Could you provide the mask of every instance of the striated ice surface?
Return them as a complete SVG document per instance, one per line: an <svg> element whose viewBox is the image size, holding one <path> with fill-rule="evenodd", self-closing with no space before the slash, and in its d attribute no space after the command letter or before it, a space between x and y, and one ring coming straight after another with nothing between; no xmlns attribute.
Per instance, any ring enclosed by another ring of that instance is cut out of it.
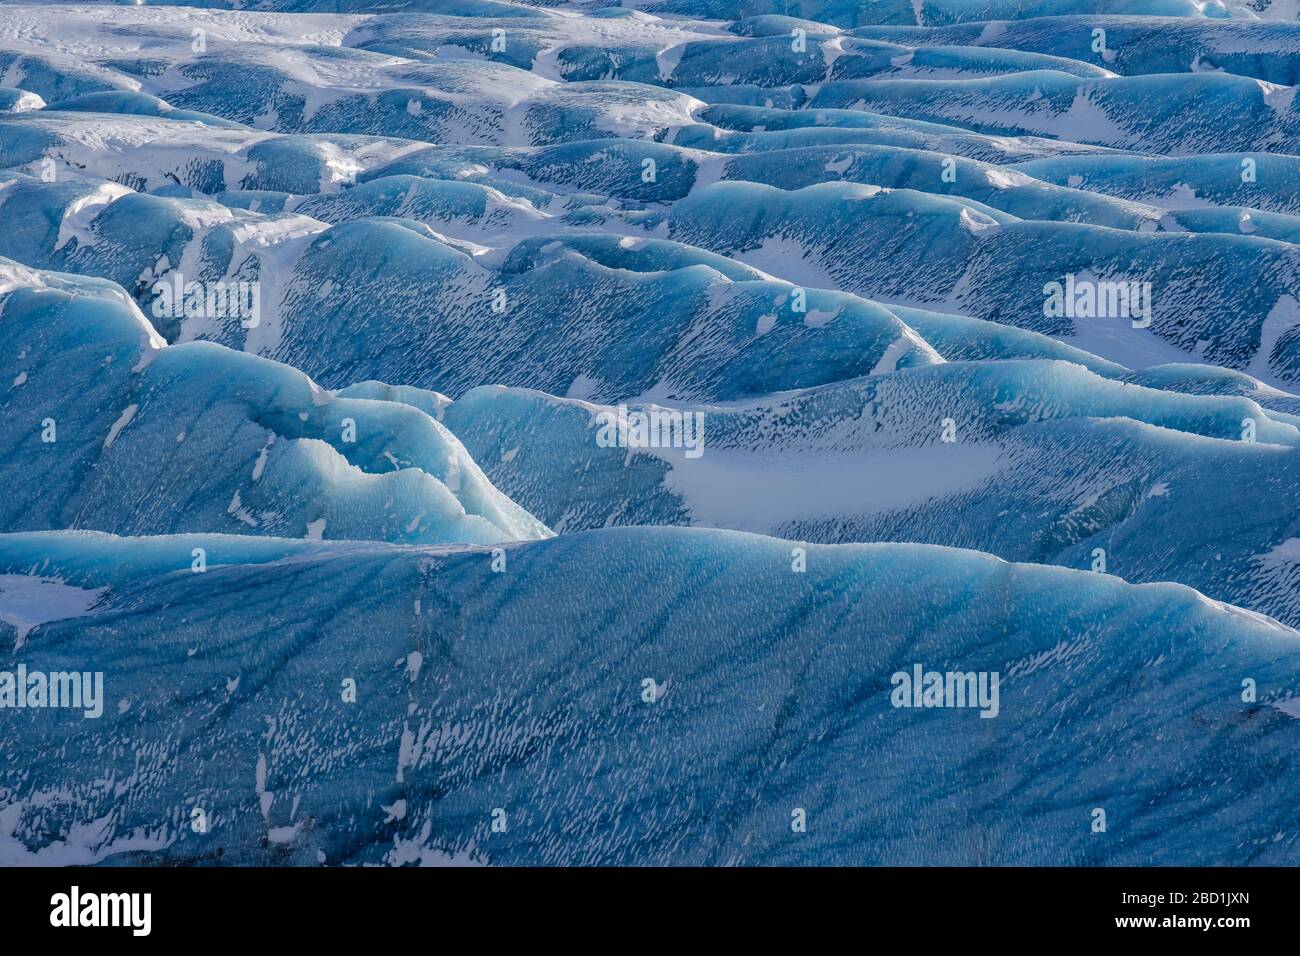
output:
<svg viewBox="0 0 1300 956"><path fill-rule="evenodd" d="M1300 4L1286 0L627 0L624 5L500 0L189 0L184 3L0 3L0 761L0 864L677 864L1242 865L1299 863L1300 457ZM894 685L917 669L998 682L996 699L900 707Z"/></svg>

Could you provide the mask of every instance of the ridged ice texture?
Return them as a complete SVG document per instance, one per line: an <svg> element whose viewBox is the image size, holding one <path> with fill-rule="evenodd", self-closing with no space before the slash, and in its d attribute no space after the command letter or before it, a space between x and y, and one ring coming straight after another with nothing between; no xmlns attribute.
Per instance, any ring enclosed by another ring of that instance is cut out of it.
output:
<svg viewBox="0 0 1300 956"><path fill-rule="evenodd" d="M31 668L103 670L108 708L99 720L26 710L1 723L0 862L446 863L533 864L1295 864L1294 813L1296 632L1173 585L1133 586L1103 575L1006 563L975 553L919 546L810 547L804 574L791 574L788 544L733 532L617 528L509 548L500 572L491 553L187 536L136 540L56 534L0 538L0 573L38 573L86 590L107 588L84 615L33 631L20 658ZM890 676L913 666L1000 671L999 713L892 708ZM189 553L198 544L211 556L206 574L191 573ZM1242 678L1258 682L1259 702L1240 702ZM1108 832L1091 833L1091 812L1106 807ZM202 807L212 827L195 834L190 808ZM791 832L793 809L806 810L807 833ZM345 679L359 688L355 704L340 699ZM646 678L659 688L653 704L642 698ZM491 831L496 810L505 811L506 832ZM4 641L0 667L17 658Z"/></svg>
<svg viewBox="0 0 1300 956"><path fill-rule="evenodd" d="M82 528L137 535L204 531L437 543L494 543L547 536L549 530L494 488L455 437L433 418L404 404L332 395L292 368L203 341L167 346L121 290L101 281L33 271L0 258L0 345L8 391L0 434L0 473L10 490L0 507L7 531Z"/></svg>
<svg viewBox="0 0 1300 956"><path fill-rule="evenodd" d="M0 670L102 669L108 686L103 717L5 708L0 725L0 863L1295 863L1300 644L1300 3L1287 0L637 0L629 6L489 0L188 0L182 5L0 3L0 642ZM890 707L890 675L915 666L1002 674L1000 715ZM1046 308L1052 282L1149 284L1149 324ZM257 317L160 307L159 288L255 282ZM611 424L648 412L701 422L695 450L611 444ZM189 826L196 805L213 821L203 836Z"/></svg>

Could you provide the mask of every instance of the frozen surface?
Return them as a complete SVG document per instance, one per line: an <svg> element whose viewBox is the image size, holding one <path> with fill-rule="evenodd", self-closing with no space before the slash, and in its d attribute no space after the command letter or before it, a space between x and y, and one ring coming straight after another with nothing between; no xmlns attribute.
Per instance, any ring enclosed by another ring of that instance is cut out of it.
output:
<svg viewBox="0 0 1300 956"><path fill-rule="evenodd" d="M634 0L619 6L491 0L187 0L182 4L0 3L0 635L0 863L473 864L1298 864L1300 601L1300 7L1291 0ZM996 719L965 708L894 708L890 677L916 667L1001 677ZM104 712L6 703L21 673L102 675Z"/></svg>
<svg viewBox="0 0 1300 956"><path fill-rule="evenodd" d="M130 539L57 533L0 539L0 570L11 574L38 566L80 587L109 589L95 613L33 630L22 657L30 669L101 668L110 705L98 721L26 710L0 726L8 770L3 860L30 861L72 852L115 863L161 858L232 863L428 863L463 854L483 863L696 863L1037 864L1296 863L1291 795L1297 772L1293 702L1300 634L1172 585L1133 586L1105 575L1002 562L973 552L909 545L810 546L805 573L792 574L790 544L733 532L641 528L575 534L510 548L498 573L491 552L201 537ZM939 668L1001 672L997 719L969 710L901 710L890 707L890 674L918 662ZM188 554L199 543L213 556L207 573L191 573ZM1260 702L1246 707L1237 694L1246 675L1258 682ZM1113 823L1104 835L1090 832L1091 810L1102 805ZM642 698L646 678L667 689L651 704ZM806 810L807 833L791 832L791 812ZM212 826L200 835L190 825L197 806ZM492 831L495 810L505 810L507 830ZM356 703L344 702L342 686L356 681ZM105 820L89 837L74 824Z"/></svg>

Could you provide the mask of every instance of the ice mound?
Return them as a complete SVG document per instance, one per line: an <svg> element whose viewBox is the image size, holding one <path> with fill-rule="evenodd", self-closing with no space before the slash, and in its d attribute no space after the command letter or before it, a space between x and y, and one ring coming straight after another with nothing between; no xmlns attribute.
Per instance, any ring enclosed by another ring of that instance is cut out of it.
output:
<svg viewBox="0 0 1300 956"><path fill-rule="evenodd" d="M1 463L16 485L0 507L5 531L80 527L136 534L212 531L298 537L369 539L417 543L491 543L545 537L550 531L494 488L458 441L437 421L408 404L331 395L295 369L206 342L167 346L123 291L105 283L29 271L0 259L0 339L3 343L6 414L0 428Z"/></svg>
<svg viewBox="0 0 1300 956"><path fill-rule="evenodd" d="M1297 783L1294 700L1299 637L1292 630L1171 585L1132 586L1105 575L1011 564L971 552L911 545L808 547L739 533L617 528L487 552L193 536L136 540L68 533L0 536L0 573L58 577L67 587L107 589L85 613L34 627L20 652L0 641L3 667L102 673L104 713L18 710L0 728L11 771L0 771L9 800L0 825L0 861L15 862L431 863L456 858L491 864L1188 864L1296 862L1289 798ZM997 706L924 709L894 707L895 675L915 669L998 674ZM211 555L206 573L192 572L190 552L201 545ZM1258 687L1257 703L1242 703L1243 680ZM1107 831L1093 833L1095 809L1106 812ZM192 827L196 807L208 824L201 834Z"/></svg>

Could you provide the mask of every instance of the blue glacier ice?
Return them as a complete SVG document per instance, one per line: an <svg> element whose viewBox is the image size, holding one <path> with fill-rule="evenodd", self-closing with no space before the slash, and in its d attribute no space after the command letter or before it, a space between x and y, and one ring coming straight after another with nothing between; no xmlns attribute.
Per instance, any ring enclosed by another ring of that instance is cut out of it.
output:
<svg viewBox="0 0 1300 956"><path fill-rule="evenodd" d="M1300 7L1292 0L634 0L182 0L178 3L0 3L0 625L0 865L1300 865L1300 242ZM897 696L917 669L950 676L951 697Z"/></svg>
<svg viewBox="0 0 1300 956"><path fill-rule="evenodd" d="M101 669L107 705L101 718L27 710L1 724L7 768L70 765L94 773L6 772L0 861L45 863L168 861L314 865L371 863L600 864L1041 864L1294 863L1296 632L1170 584L1134 586L1104 575L1014 564L966 551L898 544L808 548L806 573L790 574L790 544L743 534L644 528L579 533L508 549L499 574L488 551L194 536L130 540L65 532L0 538L0 569L98 593L83 615L36 627L17 654L1 643L4 667ZM916 663L1001 673L997 719L969 710L897 710L890 705L891 675ZM1245 676L1258 682L1260 703L1243 706L1237 693ZM1111 822L1105 834L1091 833L1091 811L1102 806ZM194 546L211 555L205 574L189 570ZM791 832L793 810L805 810L807 833ZM190 826L194 807L210 822L201 835ZM642 699L645 679L657 683L654 703ZM343 702L346 680L356 684L356 703Z"/></svg>
<svg viewBox="0 0 1300 956"><path fill-rule="evenodd" d="M0 315L9 393L0 438L5 469L15 482L2 507L8 529L84 528L142 534L206 531L433 543L450 541L483 544L547 536L548 530L493 487L453 435L434 419L404 403L331 395L295 369L203 341L167 346L123 291L108 283L28 270L0 259L0 291Z"/></svg>

